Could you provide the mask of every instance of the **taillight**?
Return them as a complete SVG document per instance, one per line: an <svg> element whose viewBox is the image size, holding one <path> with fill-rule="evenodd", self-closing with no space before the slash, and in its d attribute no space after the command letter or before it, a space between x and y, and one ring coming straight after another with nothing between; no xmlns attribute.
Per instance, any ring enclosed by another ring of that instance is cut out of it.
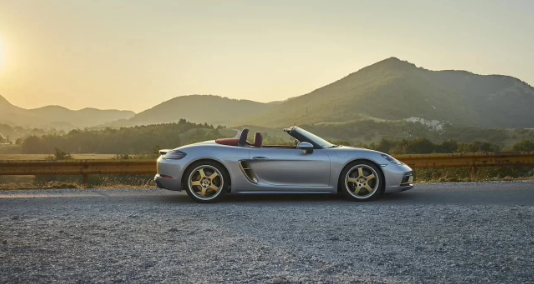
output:
<svg viewBox="0 0 534 284"><path fill-rule="evenodd" d="M184 158L187 154L181 151L175 150L171 151L169 151L163 155L164 160L165 159L169 159L178 160Z"/></svg>

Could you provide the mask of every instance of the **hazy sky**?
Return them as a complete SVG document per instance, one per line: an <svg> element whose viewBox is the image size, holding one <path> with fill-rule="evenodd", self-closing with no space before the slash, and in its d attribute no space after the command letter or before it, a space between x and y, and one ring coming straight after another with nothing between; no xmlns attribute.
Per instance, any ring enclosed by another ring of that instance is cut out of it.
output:
<svg viewBox="0 0 534 284"><path fill-rule="evenodd" d="M140 111L174 97L193 94L209 94L266 102L301 95L339 79L367 65L394 56L432 70L461 69L483 74L503 74L515 76L534 86L534 0L490 1L445 0L335 1L289 0L250 1L107 0L0 0L0 94L16 105L31 108L47 105L60 105L75 109L86 107L128 109Z"/></svg>

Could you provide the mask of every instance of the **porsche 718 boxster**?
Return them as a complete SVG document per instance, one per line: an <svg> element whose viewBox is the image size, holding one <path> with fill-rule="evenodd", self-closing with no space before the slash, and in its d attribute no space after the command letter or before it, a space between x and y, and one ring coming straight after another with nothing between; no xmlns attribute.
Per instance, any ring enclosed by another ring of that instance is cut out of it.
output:
<svg viewBox="0 0 534 284"><path fill-rule="evenodd" d="M263 145L262 133L255 133L253 144L247 141L249 130L245 128L238 137L233 139L222 139L197 143L170 150L161 150L157 165L156 185L160 188L176 191L184 190L196 202L216 202L229 193L236 194L344 194L349 200L364 201L372 200L385 193L405 191L413 188L413 172L411 168L387 154L367 149L335 145L299 127L291 127L283 130L295 139L294 146Z"/></svg>

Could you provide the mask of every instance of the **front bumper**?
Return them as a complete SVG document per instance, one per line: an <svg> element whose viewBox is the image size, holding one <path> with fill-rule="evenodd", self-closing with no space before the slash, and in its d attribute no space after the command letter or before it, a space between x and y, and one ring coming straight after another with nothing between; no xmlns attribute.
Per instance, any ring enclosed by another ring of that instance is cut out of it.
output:
<svg viewBox="0 0 534 284"><path fill-rule="evenodd" d="M413 171L411 171L406 173L405 173L401 182L401 187L404 186L413 186L414 180L414 175Z"/></svg>
<svg viewBox="0 0 534 284"><path fill-rule="evenodd" d="M399 190L401 192L409 190L413 188L414 186L414 184L410 184L410 185L401 186Z"/></svg>
<svg viewBox="0 0 534 284"><path fill-rule="evenodd" d="M414 178L415 178L413 170L405 164L399 166L390 164L384 168L384 172L386 179L386 186L385 191L386 193L399 192L410 190L414 187Z"/></svg>
<svg viewBox="0 0 534 284"><path fill-rule="evenodd" d="M412 189L414 186L414 179L415 179L413 170L409 172L405 173L402 181L401 186L400 184L401 190L399 191L406 191Z"/></svg>

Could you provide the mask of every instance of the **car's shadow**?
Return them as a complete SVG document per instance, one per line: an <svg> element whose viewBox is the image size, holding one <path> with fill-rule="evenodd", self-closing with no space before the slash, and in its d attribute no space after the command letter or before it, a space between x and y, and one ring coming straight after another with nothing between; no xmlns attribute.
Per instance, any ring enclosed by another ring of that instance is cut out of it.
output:
<svg viewBox="0 0 534 284"><path fill-rule="evenodd" d="M534 206L534 187L530 184L520 185L520 188L515 188L492 190L493 185L487 189L485 184L474 188L453 188L419 189L415 189L405 192L386 194L373 201L367 202L351 202L341 195L319 195L309 194L288 195L284 194L274 195L229 195L217 204L284 204L324 203L347 204L387 204L410 205L443 205L447 204L480 205L500 205L505 204L523 206ZM158 201L166 203L195 203L183 192L181 193L172 193L160 197Z"/></svg>
<svg viewBox="0 0 534 284"><path fill-rule="evenodd" d="M346 203L357 203L364 204L379 203L402 202L416 199L412 194L406 193L399 193L395 194L386 194L371 202L351 202L341 195L315 194L274 194L252 195L254 194L246 195L229 195L215 204L236 204L275 203L307 203L311 202ZM195 203L186 193L175 193L177 194L161 196L160 201L166 203Z"/></svg>

